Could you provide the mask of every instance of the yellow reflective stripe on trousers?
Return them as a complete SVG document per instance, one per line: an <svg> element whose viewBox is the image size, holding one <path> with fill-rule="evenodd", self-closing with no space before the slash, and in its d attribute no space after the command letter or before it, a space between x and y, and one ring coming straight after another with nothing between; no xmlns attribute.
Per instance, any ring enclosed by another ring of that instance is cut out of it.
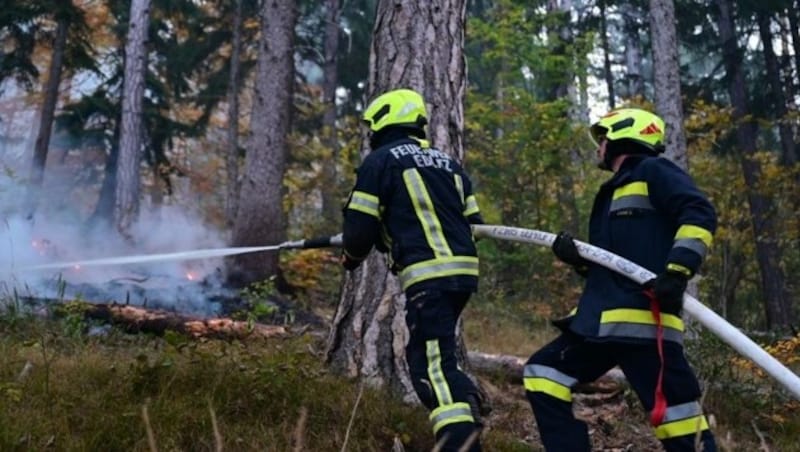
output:
<svg viewBox="0 0 800 452"><path fill-rule="evenodd" d="M441 366L441 355L438 340L433 339L426 341L426 354L428 365L427 371L429 379L433 388L439 405L449 405L453 403L451 392Z"/></svg>
<svg viewBox="0 0 800 452"><path fill-rule="evenodd" d="M433 425L433 431L435 435L442 427L450 424L462 422L468 422L473 423L474 419L472 415L471 409L468 403L460 402L439 406L430 413L429 419Z"/></svg>
<svg viewBox="0 0 800 452"><path fill-rule="evenodd" d="M433 250L435 257L441 257L452 256L452 252L444 236L441 224L435 212L435 208L422 178L416 168L408 169L403 172L403 178L410 198L414 207L414 209L425 235L428 246Z"/></svg>
<svg viewBox="0 0 800 452"><path fill-rule="evenodd" d="M535 364L529 364L524 367L523 372L523 379L525 389L530 392L541 392L566 402L572 402L571 387L577 383L576 379L554 368L547 366Z"/></svg>
<svg viewBox="0 0 800 452"><path fill-rule="evenodd" d="M380 219L379 208L379 198L376 196L365 192L357 191L353 191L348 207L350 209L358 211L375 217Z"/></svg>
<svg viewBox="0 0 800 452"><path fill-rule="evenodd" d="M662 440L689 435L694 435L709 428L707 420L704 415L699 415L677 421L663 423L654 429L656 437L660 440Z"/></svg>
<svg viewBox="0 0 800 452"><path fill-rule="evenodd" d="M454 256L428 260L416 263L405 268L400 272L399 277L403 291L415 283L434 278L462 275L467 276L478 276L479 270L478 258L473 256Z"/></svg>

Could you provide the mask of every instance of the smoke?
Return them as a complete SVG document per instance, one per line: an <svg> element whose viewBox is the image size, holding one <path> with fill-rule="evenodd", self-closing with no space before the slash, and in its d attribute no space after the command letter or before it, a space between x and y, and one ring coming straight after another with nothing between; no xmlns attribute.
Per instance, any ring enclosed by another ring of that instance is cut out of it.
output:
<svg viewBox="0 0 800 452"><path fill-rule="evenodd" d="M200 249L225 247L224 233L204 222L198 210L196 195L172 195L159 204L152 203L144 180L140 219L132 226L130 240L123 240L113 229L91 228L86 224L96 205L103 178L106 154L101 144L85 145L57 132L52 136L44 181L35 215L29 219L27 183L38 125L38 109L18 86L3 82L0 115L0 312L7 308L9 303L39 303L73 299L106 303L115 302L164 308L184 313L215 315L221 310L219 299L234 298L222 286L222 258L212 259L33 271L23 270L27 266L112 257L167 253ZM152 171L143 171L144 178L152 177Z"/></svg>
<svg viewBox="0 0 800 452"><path fill-rule="evenodd" d="M0 174L0 312L5 308L2 304L27 302L33 305L60 300L78 299L89 302L108 303L114 302L173 310L178 312L207 316L219 314L222 309L220 301L234 296L222 286L222 258L211 259L68 268L59 270L28 270L30 266L112 257L146 255L225 247L223 232L205 224L201 217L186 206L142 204L140 219L131 227L129 240L124 240L112 229L88 228L85 213L91 210L80 204L85 198L86 187L75 187L85 193L74 199L63 189L71 184L49 177L35 216L27 218L24 212L25 187L17 173L10 170Z"/></svg>
<svg viewBox="0 0 800 452"><path fill-rule="evenodd" d="M44 300L80 299L85 301L109 303L113 302L161 308L187 313L213 315L221 310L218 299L227 293L222 286L222 259L211 259L68 268L60 270L28 270L28 266L110 257L146 255L200 249L222 247L223 243L219 236L201 226L201 222L174 208L164 207L152 213L148 211L133 228L132 242L123 241L112 233L88 232L82 225L37 218L34 222L15 216L3 223L0 232L0 241L3 245L0 260L1 277L0 298L20 298Z"/></svg>

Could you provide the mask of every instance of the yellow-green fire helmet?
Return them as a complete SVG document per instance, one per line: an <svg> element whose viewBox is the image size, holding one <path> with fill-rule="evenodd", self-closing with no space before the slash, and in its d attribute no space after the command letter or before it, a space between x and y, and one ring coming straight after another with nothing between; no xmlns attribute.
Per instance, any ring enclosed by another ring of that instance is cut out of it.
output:
<svg viewBox="0 0 800 452"><path fill-rule="evenodd" d="M633 108L624 108L611 111L601 117L599 121L593 124L590 129L591 136L598 145L602 136L611 142L625 139L633 141L646 147L657 153L664 152L664 145L665 123L659 116L644 110Z"/></svg>
<svg viewBox="0 0 800 452"><path fill-rule="evenodd" d="M410 89L397 89L383 94L372 101L364 112L363 119L372 132L377 132L389 126L408 126L422 128L427 124L427 114L424 100L420 94Z"/></svg>

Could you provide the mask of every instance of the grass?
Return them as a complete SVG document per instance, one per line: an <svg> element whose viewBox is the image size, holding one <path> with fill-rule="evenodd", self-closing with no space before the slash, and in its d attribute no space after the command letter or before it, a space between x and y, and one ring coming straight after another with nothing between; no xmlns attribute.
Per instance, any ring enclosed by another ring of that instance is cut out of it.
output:
<svg viewBox="0 0 800 452"><path fill-rule="evenodd" d="M89 336L87 324L69 316L56 321L7 313L0 315L0 451L56 450L61 451L152 451L156 450L195 451L387 451L399 440L407 451L428 451L435 446L424 408L409 406L387 392L329 374L323 363L320 334L259 342L194 340L171 334L160 337L126 334L113 328ZM759 450L764 442L776 451L799 451L800 409L766 389L768 382L747 380L740 369L732 373L728 354L714 342L699 344L689 353L704 362L697 366L710 389L704 403L716 421L714 429L722 450ZM526 357L557 332L534 315L525 315L477 300L464 313L465 339L470 349ZM483 437L484 451L541 451L532 416L519 384L505 384L494 376L480 376L495 407ZM644 450L641 435L650 435L645 416L632 394L621 412L608 411L605 425L592 426L596 450Z"/></svg>
<svg viewBox="0 0 800 452"><path fill-rule="evenodd" d="M113 331L108 336L97 338L64 338L60 323L31 320L0 329L0 451L49 449L75 451L118 450L257 450L276 451L309 450L330 451L341 450L347 440L347 451L389 450L396 437L410 450L428 450L433 444L424 409L408 406L379 390L359 387L357 383L327 375L317 352L319 345L308 336L266 344L248 344L217 341L182 341L174 337L131 336ZM363 393L355 410L358 393Z"/></svg>
<svg viewBox="0 0 800 452"><path fill-rule="evenodd" d="M470 350L479 350L485 353L503 354L526 358L557 335L558 331L540 317L527 313L516 312L512 309L500 307L494 304L482 303L478 300L473 300L467 306L462 315L462 319L466 344Z"/></svg>

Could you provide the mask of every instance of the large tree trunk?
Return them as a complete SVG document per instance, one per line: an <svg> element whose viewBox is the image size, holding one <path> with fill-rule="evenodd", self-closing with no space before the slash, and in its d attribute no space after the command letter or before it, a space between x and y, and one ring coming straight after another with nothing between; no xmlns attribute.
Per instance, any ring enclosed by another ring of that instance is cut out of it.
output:
<svg viewBox="0 0 800 452"><path fill-rule="evenodd" d="M598 4L600 9L600 38L604 64L604 78L608 93L608 101L609 109L615 109L615 93L613 76L611 68L611 57L608 38L608 23L606 14L607 8L606 0L599 0Z"/></svg>
<svg viewBox="0 0 800 452"><path fill-rule="evenodd" d="M337 107L335 102L338 83L337 60L339 37L339 21L341 0L326 0L324 48L323 77L323 102L325 107L322 120L322 133L325 146L332 154L322 162L322 229L319 234L332 234L338 232L341 218L341 200L336 189L337 173L337 167L339 155L339 146L336 127Z"/></svg>
<svg viewBox="0 0 800 452"><path fill-rule="evenodd" d="M795 80L800 85L800 0L795 0L792 6L787 9L787 17L788 15L792 41L792 46L794 58Z"/></svg>
<svg viewBox="0 0 800 452"><path fill-rule="evenodd" d="M778 232L774 217L774 206L770 199L759 193L758 185L762 177L762 171L759 161L753 158L757 148L756 141L757 126L750 116L747 99L741 54L737 44L733 16L733 3L729 0L717 0L719 11L718 24L720 37L722 44L734 119L737 125L736 132L737 142L741 152L741 164L745 181L748 188L748 197L755 238L756 254L760 271L761 283L767 325L770 329L790 326L793 322L790 299L786 289L786 280L782 265L782 252L777 242Z"/></svg>
<svg viewBox="0 0 800 452"><path fill-rule="evenodd" d="M563 208L560 226L562 230L577 232L580 226L580 218L574 190L575 183L569 162L581 160L579 150L575 148L568 149L569 159L557 159L561 166L557 196L560 204ZM553 55L559 55L566 59L574 58L569 52L574 47L570 17L572 6L571 0L564 0L560 1L550 0L547 5L548 14L554 15L556 19L549 21L554 25L550 33L550 41ZM579 111L575 94L577 91L574 84L575 76L572 65L566 65L562 74L554 74L553 80L557 80L550 91L550 95L546 100L555 101L566 98L570 101L567 113L572 121L579 121Z"/></svg>
<svg viewBox="0 0 800 452"><path fill-rule="evenodd" d="M426 99L429 113L429 132L433 145L461 160L463 156L463 103L466 85L466 70L463 52L465 17L465 0L442 0L434 2L421 2L406 0L381 0L378 5L370 57L368 91L370 98L388 90L405 87L417 90ZM349 376L359 376L376 385L385 385L402 394L410 401L416 398L409 378L404 351L407 335L404 317L404 298L395 277L387 271L387 263L383 255L373 252L359 270L346 277L340 302L330 332L327 355L331 366ZM369 151L364 146L362 156Z"/></svg>
<svg viewBox="0 0 800 452"><path fill-rule="evenodd" d="M239 107L241 39L242 19L242 0L235 0L235 4L233 21L232 46L230 61L229 83L227 92L228 116L226 147L226 174L227 178L226 191L226 219L229 227L234 225L237 209L237 204L239 193Z"/></svg>
<svg viewBox="0 0 800 452"><path fill-rule="evenodd" d="M140 165L142 150L143 99L147 66L147 50L146 46L148 35L150 0L133 0L131 4L129 26L125 51L125 62L119 154L116 175L115 200L113 215L114 225L123 236L128 236L130 227L138 215L140 184Z"/></svg>
<svg viewBox="0 0 800 452"><path fill-rule="evenodd" d="M623 27L625 43L626 87L626 94L628 98L640 97L644 97L645 93L644 77L642 71L642 41L639 33L643 23L641 11L639 7L629 2L625 2L620 7L623 18Z"/></svg>
<svg viewBox="0 0 800 452"><path fill-rule="evenodd" d="M666 133L666 149L665 156L674 162L684 170L688 170L688 163L686 137L683 119L683 107L680 80L680 72L678 48L675 25L675 12L673 0L650 0L650 11L652 48L654 67L659 69L654 70L656 107L657 111L667 124Z"/></svg>
<svg viewBox="0 0 800 452"><path fill-rule="evenodd" d="M103 180L99 192L98 199L93 212L87 221L87 225L91 228L100 227L105 228L109 227L113 218L113 212L115 201L116 175L118 158L119 158L119 121L117 121L104 167L103 176Z"/></svg>
<svg viewBox="0 0 800 452"><path fill-rule="evenodd" d="M787 121L787 104L781 80L781 72L778 61L773 48L773 34L770 28L771 20L768 12L758 11L757 18L759 33L761 38L769 88L774 117L778 122L778 128L782 153L782 163L788 166L794 165L798 161L792 130Z"/></svg>
<svg viewBox="0 0 800 452"><path fill-rule="evenodd" d="M255 96L251 122L251 138L245 159L245 164L232 240L232 246L256 246L282 243L286 238L286 217L283 207L283 181L286 165L294 80L294 28L297 18L297 8L294 0L269 0L262 3L260 15L261 31L255 88ZM229 270L229 282L238 285L246 285L279 274L278 253L250 253L231 258Z"/></svg>
<svg viewBox="0 0 800 452"><path fill-rule="evenodd" d="M49 71L49 75L41 110L39 129L35 144L34 153L29 180L28 205L29 215L33 215L36 209L42 187L55 111L58 99L58 91L60 84L69 23L67 19L63 17L58 20Z"/></svg>

